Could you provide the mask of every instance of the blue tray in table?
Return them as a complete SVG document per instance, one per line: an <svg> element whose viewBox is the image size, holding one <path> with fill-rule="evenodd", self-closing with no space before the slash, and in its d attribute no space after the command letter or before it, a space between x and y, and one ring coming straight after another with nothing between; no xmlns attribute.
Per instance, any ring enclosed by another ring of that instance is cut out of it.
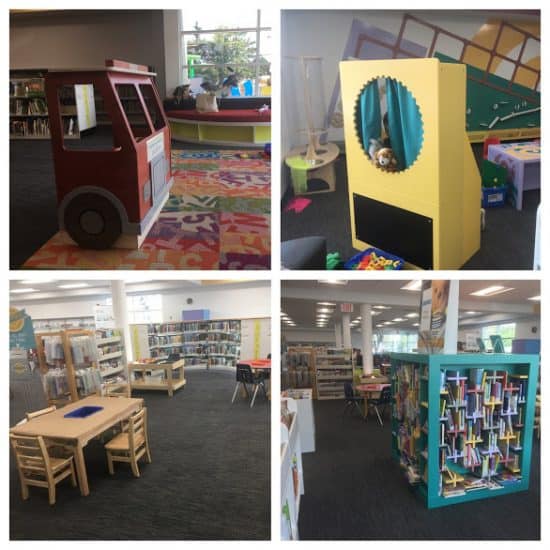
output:
<svg viewBox="0 0 550 550"><path fill-rule="evenodd" d="M104 408L100 406L83 406L68 413L63 416L66 418L85 418L93 414L98 412Z"/></svg>

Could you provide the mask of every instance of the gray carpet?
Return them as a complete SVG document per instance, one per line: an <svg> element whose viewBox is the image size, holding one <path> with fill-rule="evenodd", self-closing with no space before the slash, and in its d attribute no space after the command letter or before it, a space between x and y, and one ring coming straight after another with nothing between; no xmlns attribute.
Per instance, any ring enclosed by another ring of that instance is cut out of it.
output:
<svg viewBox="0 0 550 550"><path fill-rule="evenodd" d="M540 200L540 189L524 192L523 211L517 211L510 205L486 209L486 230L481 233L481 249L461 268L470 270L489 269L533 269L533 262L536 210ZM343 262L359 252L352 247L345 157L341 156L336 163L336 191L307 196L313 201L302 213L284 212L286 206L293 196L291 185L282 201L281 228L282 241L308 236L322 236L327 239L327 252L339 252ZM472 147L479 163L481 153L479 145Z"/></svg>
<svg viewBox="0 0 550 550"><path fill-rule="evenodd" d="M371 416L366 424L357 413L342 418L343 400L329 401L314 401L316 437L316 452L303 455L304 483L305 491L300 504L299 531L301 540L490 540L535 540L540 538L540 441L534 439L530 486L529 491L431 510L427 509L408 484L402 471L391 457L391 434L388 408L383 428Z"/></svg>
<svg viewBox="0 0 550 550"><path fill-rule="evenodd" d="M11 140L10 146L10 269L17 269L36 251L52 237L56 234L58 229L56 191L51 145L50 140Z"/></svg>
<svg viewBox="0 0 550 550"><path fill-rule="evenodd" d="M58 486L57 504L49 507L46 489L32 488L29 500L23 502L13 456L10 462L10 538L42 540L76 539L125 540L201 539L218 540L238 539L263 540L270 539L270 403L260 396L252 410L244 399L230 403L234 386L234 372L187 369L187 385L169 398L165 392L143 392L137 395L144 398L149 414L149 430L153 463L140 466L141 478L134 478L127 464L116 464L114 477L109 476L102 444L93 440L85 449L91 495L84 497L65 480Z"/></svg>

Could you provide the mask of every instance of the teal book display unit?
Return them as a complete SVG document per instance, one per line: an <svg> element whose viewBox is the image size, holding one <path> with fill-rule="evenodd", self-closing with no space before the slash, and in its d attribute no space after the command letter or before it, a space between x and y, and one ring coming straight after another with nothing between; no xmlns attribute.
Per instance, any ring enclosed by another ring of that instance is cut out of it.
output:
<svg viewBox="0 0 550 550"><path fill-rule="evenodd" d="M534 418L539 362L539 355L511 354L468 354L448 355L392 354L392 455L403 469L410 484L415 486L429 509L528 490L529 482Z"/></svg>

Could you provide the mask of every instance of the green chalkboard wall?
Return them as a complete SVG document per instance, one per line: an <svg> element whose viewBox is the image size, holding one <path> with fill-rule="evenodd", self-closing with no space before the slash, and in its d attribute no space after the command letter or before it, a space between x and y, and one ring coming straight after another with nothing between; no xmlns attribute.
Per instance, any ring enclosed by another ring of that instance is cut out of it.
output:
<svg viewBox="0 0 550 550"><path fill-rule="evenodd" d="M466 131L473 132L488 130L501 130L535 128L540 128L540 110L527 114L515 116L506 120L500 120L501 118L513 113L519 113L540 107L540 93L520 85L514 84L510 85L509 81L501 77L487 73L470 65L466 65L467 69L467 82ZM435 57L446 63L458 63L458 61L442 54L436 53ZM507 89L523 97L520 97L506 91ZM485 80L488 84L477 82L477 80ZM500 118L493 124L495 117Z"/></svg>

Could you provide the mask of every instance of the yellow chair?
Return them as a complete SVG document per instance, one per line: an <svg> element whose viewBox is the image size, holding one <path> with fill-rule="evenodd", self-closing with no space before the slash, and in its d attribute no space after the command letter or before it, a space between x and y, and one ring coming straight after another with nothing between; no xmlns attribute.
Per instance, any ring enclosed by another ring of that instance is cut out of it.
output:
<svg viewBox="0 0 550 550"><path fill-rule="evenodd" d="M57 406L53 405L52 406L39 410L31 412L27 412L26 415L26 419L29 420L55 411Z"/></svg>
<svg viewBox="0 0 550 550"><path fill-rule="evenodd" d="M114 461L130 463L134 477L140 477L138 462L141 457L145 455L148 463L151 463L151 457L149 446L147 428L147 409L145 407L128 419L128 423L124 427L124 431L116 436L105 445L108 463L109 473L114 476Z"/></svg>
<svg viewBox="0 0 550 550"><path fill-rule="evenodd" d="M20 436L10 433L10 441L15 454L20 480L23 500L27 500L29 496L28 486L44 487L48 489L50 506L56 503L56 484L70 476L73 487L77 486L73 457L63 458L56 458L49 455L45 442L41 436Z"/></svg>

